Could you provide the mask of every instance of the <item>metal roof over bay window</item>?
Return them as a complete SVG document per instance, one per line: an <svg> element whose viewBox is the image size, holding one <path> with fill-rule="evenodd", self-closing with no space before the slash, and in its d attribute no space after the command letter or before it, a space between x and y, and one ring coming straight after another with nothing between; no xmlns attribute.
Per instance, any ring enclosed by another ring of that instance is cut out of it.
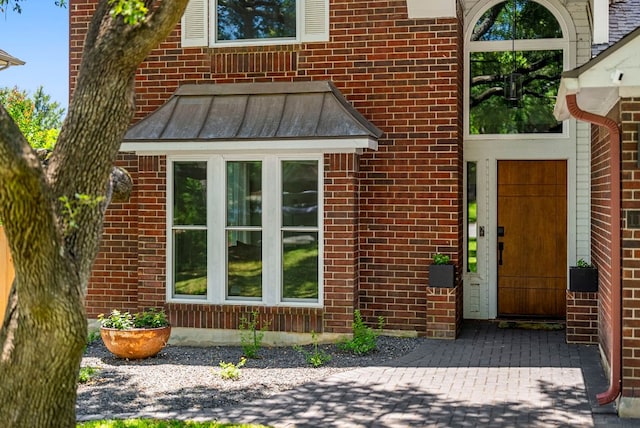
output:
<svg viewBox="0 0 640 428"><path fill-rule="evenodd" d="M312 82L281 82L218 84L190 84L181 86L164 105L128 130L120 150L135 152L139 154L154 154L207 152L306 151L331 153L358 152L364 149L377 149L377 140L383 133L365 118L347 101L334 84L328 81Z"/></svg>

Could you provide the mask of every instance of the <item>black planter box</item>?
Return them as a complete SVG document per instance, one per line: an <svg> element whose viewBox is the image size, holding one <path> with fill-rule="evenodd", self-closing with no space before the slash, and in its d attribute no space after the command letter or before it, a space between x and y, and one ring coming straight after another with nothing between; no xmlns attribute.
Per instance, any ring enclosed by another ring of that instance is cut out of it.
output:
<svg viewBox="0 0 640 428"><path fill-rule="evenodd" d="M448 288L453 288L455 284L455 266L451 264L445 264L439 265L433 264L429 266L429 287Z"/></svg>
<svg viewBox="0 0 640 428"><path fill-rule="evenodd" d="M579 292L598 292L598 270L594 267L580 267L572 266L569 270L569 290Z"/></svg>

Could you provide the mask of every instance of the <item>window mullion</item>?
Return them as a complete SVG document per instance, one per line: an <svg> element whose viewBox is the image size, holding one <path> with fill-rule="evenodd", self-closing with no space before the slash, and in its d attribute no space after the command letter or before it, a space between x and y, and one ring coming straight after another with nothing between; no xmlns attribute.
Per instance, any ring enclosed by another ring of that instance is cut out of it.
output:
<svg viewBox="0 0 640 428"><path fill-rule="evenodd" d="M225 286L226 282L225 275L226 271L225 254L226 237L225 236L225 207L226 203L225 198L225 192L226 184L224 159L220 156L215 156L211 158L209 170L211 178L211 185L207 188L210 211L208 220L210 227L209 239L208 243L209 249L209 263L211 267L209 278L209 288L212 297L213 303L220 304L224 302L225 298Z"/></svg>
<svg viewBox="0 0 640 428"><path fill-rule="evenodd" d="M280 255L280 243L279 188L278 158L274 156L268 156L264 158L263 171L263 177L265 185L263 189L263 243L262 248L264 264L263 265L263 292L265 304L273 306L279 302L281 277L280 272L281 268Z"/></svg>

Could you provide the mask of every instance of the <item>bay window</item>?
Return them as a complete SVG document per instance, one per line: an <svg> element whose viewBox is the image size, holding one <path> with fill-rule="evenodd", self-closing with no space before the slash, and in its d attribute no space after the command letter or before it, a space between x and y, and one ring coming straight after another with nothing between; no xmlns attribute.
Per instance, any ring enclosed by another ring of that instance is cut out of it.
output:
<svg viewBox="0 0 640 428"><path fill-rule="evenodd" d="M271 305L321 305L322 243L322 157L293 158L275 155L247 158L213 155L202 159L169 159L168 176L168 258L167 298L171 301L200 301L206 303L249 303Z"/></svg>

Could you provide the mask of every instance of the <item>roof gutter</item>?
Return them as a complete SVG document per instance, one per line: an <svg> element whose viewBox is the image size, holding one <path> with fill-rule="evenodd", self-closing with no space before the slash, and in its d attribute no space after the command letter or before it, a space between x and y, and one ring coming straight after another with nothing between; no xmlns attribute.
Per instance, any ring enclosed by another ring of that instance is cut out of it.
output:
<svg viewBox="0 0 640 428"><path fill-rule="evenodd" d="M621 394L621 363L622 355L621 332L621 297L622 293L621 272L621 249L620 226L621 221L620 176L620 131L617 123L612 119L581 110L577 105L576 94L567 94L566 99L566 104L570 114L578 120L606 127L610 136L611 184L610 210L611 220L611 279L612 307L610 324L612 331L612 345L610 365L610 382L608 390L597 395L597 401L601 406L612 402Z"/></svg>

